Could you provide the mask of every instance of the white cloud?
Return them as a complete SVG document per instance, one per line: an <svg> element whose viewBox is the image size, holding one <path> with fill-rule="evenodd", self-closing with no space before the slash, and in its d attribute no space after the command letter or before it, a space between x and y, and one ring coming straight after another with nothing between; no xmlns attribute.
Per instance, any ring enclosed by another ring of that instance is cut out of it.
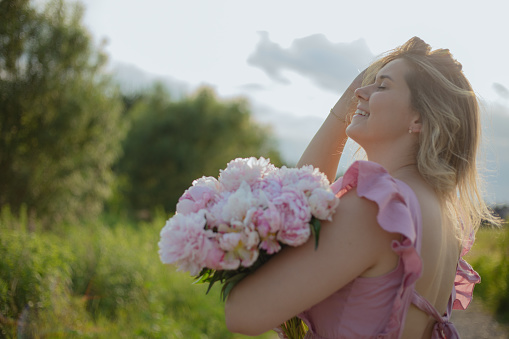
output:
<svg viewBox="0 0 509 339"><path fill-rule="evenodd" d="M276 43L271 41L267 32L260 32L260 40L255 50L248 58L248 63L265 71L268 76L274 80L283 83L289 83L288 79L281 73L286 70L293 71L310 79L323 89L331 90L335 93L346 88L359 72L369 65L373 58L373 55L367 46L366 42L362 39L357 40L350 43L332 43L322 34L317 34L294 40L289 48L284 48Z"/></svg>
<svg viewBox="0 0 509 339"><path fill-rule="evenodd" d="M506 87L501 84L497 83L493 83L492 87L499 96L504 99L509 99L509 91Z"/></svg>

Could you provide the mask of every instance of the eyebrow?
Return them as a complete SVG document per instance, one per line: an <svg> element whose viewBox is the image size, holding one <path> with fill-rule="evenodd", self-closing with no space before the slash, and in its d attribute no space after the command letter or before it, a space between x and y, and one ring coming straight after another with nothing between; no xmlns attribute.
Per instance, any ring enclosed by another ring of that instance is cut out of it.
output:
<svg viewBox="0 0 509 339"><path fill-rule="evenodd" d="M394 82L394 79L392 78L388 75L380 75L379 78L380 80L387 79L388 79Z"/></svg>

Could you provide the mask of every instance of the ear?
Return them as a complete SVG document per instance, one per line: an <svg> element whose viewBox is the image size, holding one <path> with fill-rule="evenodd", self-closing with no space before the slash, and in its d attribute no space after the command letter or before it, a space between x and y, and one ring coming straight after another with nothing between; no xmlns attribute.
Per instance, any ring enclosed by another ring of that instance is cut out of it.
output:
<svg viewBox="0 0 509 339"><path fill-rule="evenodd" d="M409 128L413 131L411 132L417 133L421 132L422 128L422 124L420 114L416 112L413 118L412 119Z"/></svg>

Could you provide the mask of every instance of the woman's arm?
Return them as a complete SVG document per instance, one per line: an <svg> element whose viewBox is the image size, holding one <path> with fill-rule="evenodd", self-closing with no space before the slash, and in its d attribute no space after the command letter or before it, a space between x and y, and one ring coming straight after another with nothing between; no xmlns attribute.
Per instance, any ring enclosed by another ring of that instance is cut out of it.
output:
<svg viewBox="0 0 509 339"><path fill-rule="evenodd" d="M314 249L314 239L299 247L287 247L267 262L255 272L244 279L232 290L226 302L225 309L226 324L230 331L251 335L258 335L274 328L292 317L318 303L359 276L381 275L390 271L397 265L397 255L392 252L390 245L395 236L384 231L378 224L376 219L378 208L375 203L357 196L355 188L343 196L334 216L332 222L323 222L318 249Z"/></svg>
<svg viewBox="0 0 509 339"><path fill-rule="evenodd" d="M355 79L347 89L332 109L330 113L306 149L298 162L297 167L301 167L305 165L312 165L320 169L321 172L325 173L330 182L334 182L339 162L347 139L345 130L349 123L352 115L356 108L356 102L354 93L355 89L361 86L364 70Z"/></svg>

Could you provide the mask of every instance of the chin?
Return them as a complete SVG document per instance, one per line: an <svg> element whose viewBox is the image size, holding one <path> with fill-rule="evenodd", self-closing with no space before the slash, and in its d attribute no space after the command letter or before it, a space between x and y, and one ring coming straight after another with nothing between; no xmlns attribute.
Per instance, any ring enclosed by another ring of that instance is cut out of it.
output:
<svg viewBox="0 0 509 339"><path fill-rule="evenodd" d="M351 139L357 143L360 144L359 142L360 140L358 139L362 139L361 134L362 136L362 129L357 127L360 127L358 126L352 126L352 124L350 124L346 129L346 135Z"/></svg>
<svg viewBox="0 0 509 339"><path fill-rule="evenodd" d="M349 131L347 127L346 135L353 141L361 148L365 151L368 142L366 139L366 135L364 134L362 129L359 129L353 128ZM357 148L355 151L358 152Z"/></svg>

